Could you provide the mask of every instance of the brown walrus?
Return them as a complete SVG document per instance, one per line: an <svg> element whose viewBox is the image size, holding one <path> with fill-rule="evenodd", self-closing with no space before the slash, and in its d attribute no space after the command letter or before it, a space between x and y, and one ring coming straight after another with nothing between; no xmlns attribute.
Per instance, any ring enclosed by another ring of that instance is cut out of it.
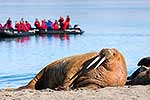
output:
<svg viewBox="0 0 150 100"><path fill-rule="evenodd" d="M50 64L40 71L27 85L19 88L20 89L39 89L37 90L49 88L54 89L62 89L66 90L71 89L86 87L87 88L92 88L94 89L109 86L124 86L124 85L126 82L127 74L127 70L125 60L121 53L115 49L113 48L110 49L109 48L103 49L99 52L100 53L94 52L88 53L69 57L58 60Z"/></svg>

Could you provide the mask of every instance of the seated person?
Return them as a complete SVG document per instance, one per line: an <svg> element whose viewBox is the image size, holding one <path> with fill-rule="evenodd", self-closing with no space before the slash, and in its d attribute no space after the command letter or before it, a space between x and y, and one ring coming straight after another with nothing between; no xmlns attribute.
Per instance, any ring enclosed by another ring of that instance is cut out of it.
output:
<svg viewBox="0 0 150 100"><path fill-rule="evenodd" d="M47 20L49 21L45 24L47 24L47 28L48 30L52 30L53 28L52 24L54 23L50 20Z"/></svg>
<svg viewBox="0 0 150 100"><path fill-rule="evenodd" d="M11 18L9 17L5 25L4 24L4 29L13 30Z"/></svg>
<svg viewBox="0 0 150 100"><path fill-rule="evenodd" d="M3 30L3 27L1 23L0 24L0 30Z"/></svg>
<svg viewBox="0 0 150 100"><path fill-rule="evenodd" d="M52 26L53 26L54 31L55 30L59 30L59 28L58 21L56 19L55 21Z"/></svg>
<svg viewBox="0 0 150 100"><path fill-rule="evenodd" d="M58 21L60 26L60 30L64 30L64 19L61 15L60 18Z"/></svg>
<svg viewBox="0 0 150 100"><path fill-rule="evenodd" d="M66 20L65 20L63 28L64 30L69 29L70 25L70 20L71 20L69 16L67 16Z"/></svg>
<svg viewBox="0 0 150 100"><path fill-rule="evenodd" d="M46 20L42 20L42 23L40 28L43 30L46 30L47 28Z"/></svg>
<svg viewBox="0 0 150 100"><path fill-rule="evenodd" d="M18 28L18 31L22 31L27 32L27 29L24 22L21 20Z"/></svg>
<svg viewBox="0 0 150 100"><path fill-rule="evenodd" d="M37 29L40 29L40 21L36 18L34 25Z"/></svg>
<svg viewBox="0 0 150 100"><path fill-rule="evenodd" d="M15 29L18 31L20 31L19 27L20 27L19 21L18 23L16 20L15 25Z"/></svg>
<svg viewBox="0 0 150 100"><path fill-rule="evenodd" d="M29 31L31 28L31 24L27 21L25 21L26 30Z"/></svg>

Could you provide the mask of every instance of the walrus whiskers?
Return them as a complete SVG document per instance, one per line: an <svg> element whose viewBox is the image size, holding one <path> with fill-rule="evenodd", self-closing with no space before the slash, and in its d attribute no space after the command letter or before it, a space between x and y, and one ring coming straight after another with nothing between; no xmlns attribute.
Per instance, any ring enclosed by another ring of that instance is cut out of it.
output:
<svg viewBox="0 0 150 100"><path fill-rule="evenodd" d="M97 69L106 59L106 57L103 57L99 62L94 69Z"/></svg>
<svg viewBox="0 0 150 100"><path fill-rule="evenodd" d="M100 56L97 57L85 68L88 69L97 62L100 58Z"/></svg>

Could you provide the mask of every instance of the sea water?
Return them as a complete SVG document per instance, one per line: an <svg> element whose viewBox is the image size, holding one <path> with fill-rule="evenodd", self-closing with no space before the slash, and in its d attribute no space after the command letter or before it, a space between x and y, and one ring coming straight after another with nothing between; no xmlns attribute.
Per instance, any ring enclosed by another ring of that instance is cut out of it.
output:
<svg viewBox="0 0 150 100"><path fill-rule="evenodd" d="M0 88L4 88L11 87L15 88L26 84L42 69L48 64L58 59L72 55L85 53L95 51L99 51L103 48L117 48L124 56L126 60L128 68L128 76L137 68L137 63L142 57L149 56L150 52L149 42L150 40L150 1L146 0L138 1L140 0L133 0L135 1L127 0L78 0L70 2L69 0L63 0L59 1L53 0L5 0L0 0L0 21L3 25L10 16L13 22L18 21L22 18L29 21L33 25L35 18L41 19L50 19L53 21L61 16L65 17L70 14L71 20L71 25L79 24L84 31L85 31L83 35L67 35L63 36L59 35L49 35L35 36L19 38L0 39Z"/></svg>

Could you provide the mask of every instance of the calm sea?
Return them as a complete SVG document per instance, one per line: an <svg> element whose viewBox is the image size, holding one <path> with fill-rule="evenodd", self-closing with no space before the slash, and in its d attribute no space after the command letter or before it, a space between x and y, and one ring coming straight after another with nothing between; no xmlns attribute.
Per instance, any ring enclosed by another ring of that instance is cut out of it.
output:
<svg viewBox="0 0 150 100"><path fill-rule="evenodd" d="M85 53L93 51L99 51L103 48L116 48L123 54L126 59L127 64L128 68L128 76L137 68L136 64L142 57L149 56L150 52L149 42L150 40L150 2L147 0L141 0L143 1L135 0L134 1L128 0L86 0L78 0L71 2L68 0L63 0L59 1L53 0L20 0L5 0L0 0L0 21L3 25L5 23L8 17L12 17L13 22L22 18L31 22L32 26L35 18L44 19L49 19L54 20L59 18L59 16L63 16L70 15L72 19L71 21L72 25L79 24L85 32L83 35L69 35L61 36L57 35L24 37L25 38L5 39L0 39L0 88L13 87L18 87L26 84L45 66L51 62L61 58L77 54Z"/></svg>

